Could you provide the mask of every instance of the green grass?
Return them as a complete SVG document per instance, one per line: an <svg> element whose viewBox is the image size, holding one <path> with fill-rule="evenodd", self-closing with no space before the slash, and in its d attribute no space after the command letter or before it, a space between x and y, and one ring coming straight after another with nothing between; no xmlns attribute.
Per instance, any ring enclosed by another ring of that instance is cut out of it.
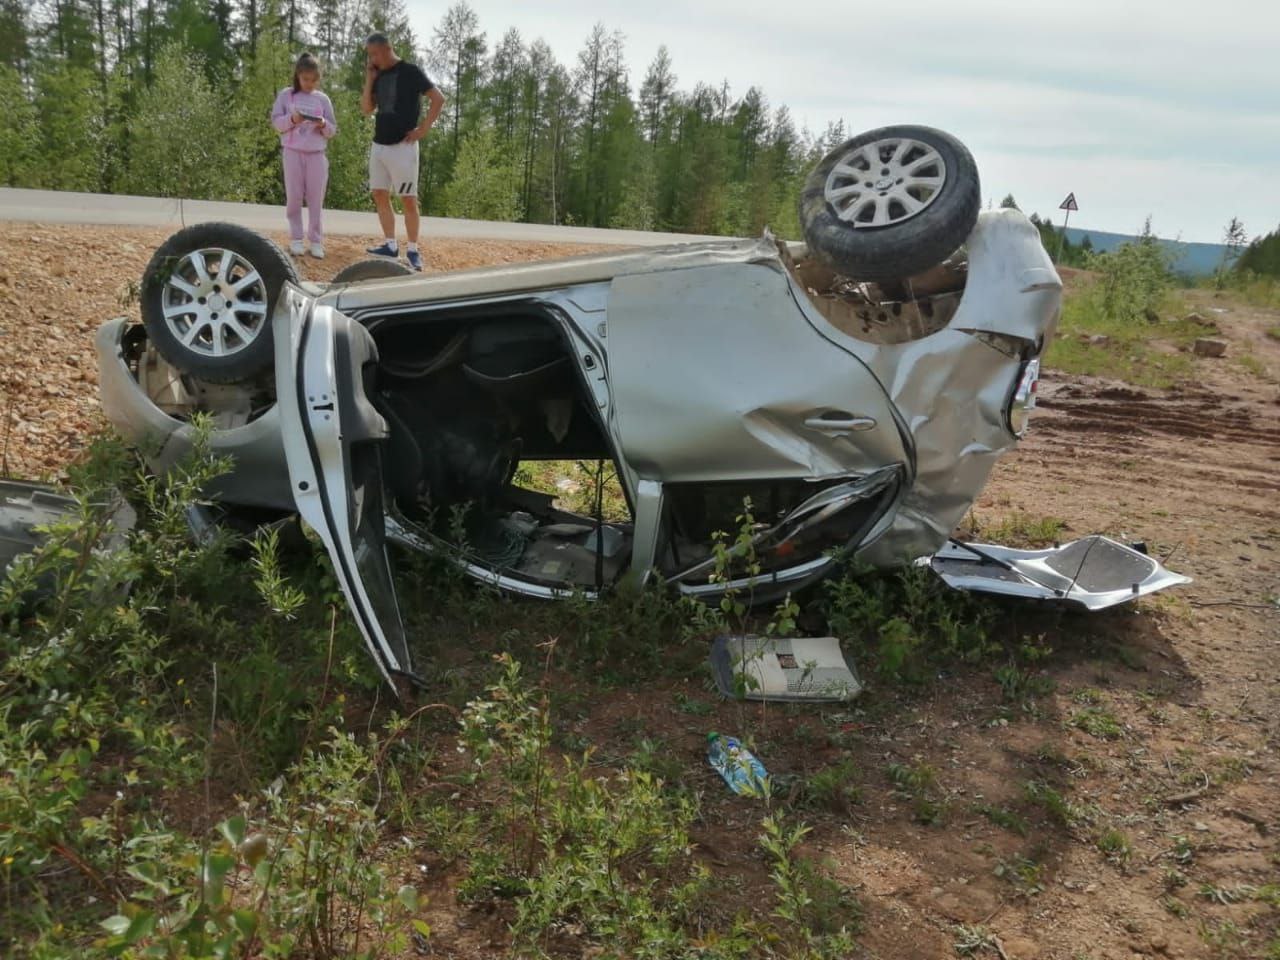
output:
<svg viewBox="0 0 1280 960"><path fill-rule="evenodd" d="M854 568L844 576L825 583L820 607L831 633L846 642L846 649L855 657L871 665L882 680L920 685L938 676L937 667L940 662L981 662L1004 652L1004 647L991 636L990 626L995 612L993 605L979 597L946 587L929 569L911 565L888 574Z"/></svg>
<svg viewBox="0 0 1280 960"><path fill-rule="evenodd" d="M603 603L519 608L476 589L463 590L431 557L406 566L405 612L410 623L443 622L476 641L475 651L445 640L448 658L426 657L439 699L403 716L380 687L323 551L307 539L266 536L238 545L229 534L195 545L187 531L186 510L226 465L199 454L164 480L143 475L123 449L93 449L90 466L73 468L80 498L74 516L49 526L46 543L0 578L0 895L0 939L21 957L404 956L410 932L431 947L424 905L433 881L413 867L415 848L456 874L459 899L502 912L512 954L546 955L546 931L573 925L588 942L610 942L622 955L689 956L698 937L725 944L706 957L743 957L730 910L704 910L718 895L687 834L703 801L681 780L697 769L671 739L639 725L622 751L598 759L573 722L582 694L551 685L575 659L594 672L593 693L603 690L602 653L649 650L647 677L673 669L687 610L656 591L618 595ZM773 850L772 896L752 934L773 943L804 941L810 957L849 956L861 909L850 893L787 844ZM834 808L856 800L852 764L821 771L814 777L815 806ZM135 505L140 523L125 543L107 549L117 488ZM689 696L676 704L695 717L711 708ZM484 653L496 646L511 652L501 654L495 674ZM197 449L207 451L207 435L197 423Z"/></svg>
<svg viewBox="0 0 1280 960"><path fill-rule="evenodd" d="M1044 865L1029 857L1017 856L1009 860L1001 860L994 869L995 875L1009 882L1020 894L1030 897L1042 892L1044 888Z"/></svg>
<svg viewBox="0 0 1280 960"><path fill-rule="evenodd" d="M1202 883L1197 892L1201 898L1223 905L1229 905L1255 899L1258 894L1258 888L1253 885L1243 884L1229 887L1216 885L1209 883Z"/></svg>
<svg viewBox="0 0 1280 960"><path fill-rule="evenodd" d="M1228 274L1225 289L1231 293L1233 297L1251 306L1267 309L1280 309L1280 282L1277 278L1253 274L1249 275L1232 274Z"/></svg>
<svg viewBox="0 0 1280 960"><path fill-rule="evenodd" d="M682 692L676 692L674 699L676 709L683 713L691 716L702 717L708 716L714 711L714 707L708 702L692 698Z"/></svg>
<svg viewBox="0 0 1280 960"><path fill-rule="evenodd" d="M1116 379L1139 386L1164 388L1191 376L1193 366L1190 355L1178 351L1206 333L1204 328L1185 319L1151 324L1142 319L1126 320L1107 316L1095 295L1088 288L1070 292L1065 299L1057 336L1049 346L1045 360L1047 366L1064 372ZM1185 305L1171 294L1158 312L1166 316L1179 316L1185 313ZM1086 338L1096 335L1108 337L1106 344L1090 344ZM1157 348L1157 341L1168 346L1164 350Z"/></svg>
<svg viewBox="0 0 1280 960"><path fill-rule="evenodd" d="M1022 668L1012 662L995 668L994 677L1001 688L1003 700L1007 703L1029 707L1034 698L1044 696L1052 692L1055 686L1053 679L1031 668Z"/></svg>
<svg viewBox="0 0 1280 960"><path fill-rule="evenodd" d="M1048 516L1040 516L1024 511L1016 511L1001 519L996 526L983 526L980 531L980 536L984 539L1006 545L1020 547L1038 547L1049 546L1060 541L1062 534L1066 527L1066 522L1059 518Z"/></svg>
<svg viewBox="0 0 1280 960"><path fill-rule="evenodd" d="M1122 865L1128 862L1132 854L1132 844L1128 837L1121 831L1114 829L1109 829L1100 834L1096 842L1097 847L1109 860Z"/></svg>
<svg viewBox="0 0 1280 960"><path fill-rule="evenodd" d="M1275 340L1280 341L1280 325L1268 327L1265 333L1267 337Z"/></svg>
<svg viewBox="0 0 1280 960"><path fill-rule="evenodd" d="M1109 711L1101 707L1089 707L1074 714L1071 719L1071 724L1081 730L1098 739L1109 740L1119 739L1124 733L1123 727L1117 718Z"/></svg>
<svg viewBox="0 0 1280 960"><path fill-rule="evenodd" d="M914 764L889 763L885 769L886 774L895 787L898 795L911 802L915 820L927 825L939 824L945 817L947 812L947 800L938 796L937 770L922 761Z"/></svg>
<svg viewBox="0 0 1280 960"><path fill-rule="evenodd" d="M983 802L974 804L974 811L984 816L995 825L1015 833L1021 836L1026 836L1028 832L1028 825L1024 817L1008 808Z"/></svg>
<svg viewBox="0 0 1280 960"><path fill-rule="evenodd" d="M564 510L590 517L595 515L596 474L598 467L596 461L520 461L514 480L520 487L556 496L556 505ZM602 514L607 522L625 522L630 520L630 514L622 486L612 462L606 461L603 466Z"/></svg>
<svg viewBox="0 0 1280 960"><path fill-rule="evenodd" d="M1271 378L1270 372L1265 363L1252 354L1243 354L1237 357L1238 364L1255 377L1266 380Z"/></svg>
<svg viewBox="0 0 1280 960"><path fill-rule="evenodd" d="M955 928L955 937L953 946L958 956L963 957L981 956L990 951L994 953L997 949L997 941L994 935L984 927L979 925L972 926L960 925Z"/></svg>
<svg viewBox="0 0 1280 960"><path fill-rule="evenodd" d="M1084 819L1086 815L1084 810L1067 800L1057 788L1042 780L1024 782L1023 792L1026 800L1042 810L1046 816L1061 826L1069 828Z"/></svg>
<svg viewBox="0 0 1280 960"><path fill-rule="evenodd" d="M851 807L861 801L861 791L857 781L858 767L852 759L846 759L837 764L826 767L809 775L803 783L800 792L800 801L806 805L838 814L848 813Z"/></svg>
<svg viewBox="0 0 1280 960"><path fill-rule="evenodd" d="M281 535L246 544L194 545L186 535L185 508L199 493L201 467L166 483L139 475L128 458L106 467L101 483L127 488L142 520L122 554L101 549L100 508L52 531L50 545L0 583L0 768L0 896L30 956L207 956L205 934L231 945L230 955L400 956L406 932L430 947L425 897L453 896L501 919L510 952L531 957L607 941L620 953L732 960L761 955L760 944L799 944L807 958L851 956L862 909L833 869L802 854L796 807L819 819L818 850L840 826L876 813L857 809L863 780L882 755L864 729L894 722L911 700L882 697L823 719L842 730L853 756L814 760L824 730L780 732L801 710L769 706L774 742L763 739L761 756L804 755L806 774L794 796L777 793L761 847L771 871L763 889L739 850L714 870L694 854L689 830L723 817L729 803L754 834L748 799L703 791L712 774L684 738L730 708L690 683L706 646L682 642L713 621L656 591L619 591L598 604L520 605L463 583L436 557L400 563L402 603L433 692L420 712L399 716L380 687L322 549ZM1050 691L1045 636L998 637L995 608L947 590L917 570L883 576L851 575L831 587L825 612L845 636L877 635L876 655L897 665L880 676L985 678L992 664L1005 699L1018 703ZM1071 759L1049 745L1035 753L1043 773L1018 796L969 808L1016 835L1096 817L1062 796ZM914 757L884 770L898 806L924 824L944 822L957 797L935 768ZM533 464L526 479L573 500L568 507L591 511L595 484L571 464ZM593 709L623 677L647 681L652 711ZM1025 896L1042 886L1039 852L1002 860L999 874ZM21 587L45 578L56 584L54 596L18 616ZM1025 535L1055 535L1061 522L1026 515L1011 522ZM763 730L764 708L737 714L744 736ZM1108 695L1082 690L1071 709L1098 708ZM1243 780L1247 767L1223 762L1221 780ZM99 588L132 577L130 594ZM882 634L897 622L897 649ZM754 913L749 930L733 918ZM419 880L418 854L431 861Z"/></svg>

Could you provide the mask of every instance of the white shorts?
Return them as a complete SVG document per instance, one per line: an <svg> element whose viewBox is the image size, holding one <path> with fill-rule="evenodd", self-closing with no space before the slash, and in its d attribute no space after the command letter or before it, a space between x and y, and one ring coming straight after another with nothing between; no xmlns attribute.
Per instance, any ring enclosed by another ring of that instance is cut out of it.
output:
<svg viewBox="0 0 1280 960"><path fill-rule="evenodd" d="M369 159L369 187L371 191L384 190L396 196L416 196L418 192L419 146L417 142L409 143L402 142L395 144L372 144Z"/></svg>

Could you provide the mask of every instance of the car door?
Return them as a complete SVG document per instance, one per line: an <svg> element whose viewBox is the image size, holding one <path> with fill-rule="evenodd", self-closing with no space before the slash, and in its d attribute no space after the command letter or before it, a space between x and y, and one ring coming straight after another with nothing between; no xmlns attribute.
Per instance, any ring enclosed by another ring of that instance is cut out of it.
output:
<svg viewBox="0 0 1280 960"><path fill-rule="evenodd" d="M415 680L387 554L381 456L389 426L370 401L378 356L372 336L362 326L331 307L322 306L295 287L286 287L276 308L274 323L277 399L290 480L297 510L324 542L347 601L379 670L394 688L396 677Z"/></svg>
<svg viewBox="0 0 1280 960"><path fill-rule="evenodd" d="M908 485L915 465L907 425L901 424L882 385L859 358L818 332L800 307L776 248L764 242L750 253L751 260L617 276L611 283L607 312L608 372L612 397L610 416L621 460L634 477L636 512L633 569L643 577L657 564L667 494L677 489L740 482L856 482L887 468L899 468Z"/></svg>
<svg viewBox="0 0 1280 960"><path fill-rule="evenodd" d="M734 263L623 276L613 279L607 310L608 365L613 395L613 418L624 458L642 478L667 484L792 478L809 479L863 476L892 464L910 465L911 455L885 390L861 360L818 333L798 306L777 254L760 263Z"/></svg>

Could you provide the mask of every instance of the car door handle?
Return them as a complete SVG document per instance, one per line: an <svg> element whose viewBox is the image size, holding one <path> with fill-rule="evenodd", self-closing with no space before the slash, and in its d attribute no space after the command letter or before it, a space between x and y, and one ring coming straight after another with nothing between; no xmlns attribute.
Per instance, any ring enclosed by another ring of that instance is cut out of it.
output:
<svg viewBox="0 0 1280 960"><path fill-rule="evenodd" d="M877 424L875 419L856 415L842 411L828 411L823 414L806 418L804 424L807 428L830 433L843 433L873 429Z"/></svg>

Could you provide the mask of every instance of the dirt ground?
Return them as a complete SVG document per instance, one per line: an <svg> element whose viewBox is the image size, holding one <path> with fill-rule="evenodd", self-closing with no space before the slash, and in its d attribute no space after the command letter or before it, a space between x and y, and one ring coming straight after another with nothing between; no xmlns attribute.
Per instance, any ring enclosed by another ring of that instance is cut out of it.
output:
<svg viewBox="0 0 1280 960"><path fill-rule="evenodd" d="M1020 900L994 873L983 843L1009 850L1009 833L986 823L968 824L938 845L889 844L884 865L869 872L865 882L906 902L908 926L920 928L920 950L883 949L883 956L937 956L943 952L938 923L984 921L1015 957L1262 956L1275 928L1274 911L1242 896L1243 888L1280 881L1274 832L1280 825L1276 753L1280 696L1280 495L1280 389L1273 380L1251 375L1235 363L1246 352L1280 372L1280 344L1264 335L1278 317L1192 294L1193 304L1216 319L1229 346L1226 359L1196 361L1197 381L1163 393L1048 372L1030 437L1000 465L976 508L979 516L1014 510L1066 520L1067 536L1098 532L1147 541L1153 552L1196 582L1128 612L1074 620L1054 644L1067 658L1049 667L1058 692L1044 702L1046 716L993 730L974 723L963 694L952 693L920 711L919 725L893 751L924 753L964 795L1016 799L1016 788L1044 765L1031 754L1047 741L1068 757L1074 802L1096 805L1095 826L1037 838L1050 845L1043 893ZM1081 711L1085 691L1096 691L1124 730L1116 741L1101 741L1063 722ZM1126 865L1111 864L1093 841L1110 825L1128 835L1134 847ZM1239 893L1242 903L1224 904L1204 886ZM1177 837L1186 837L1195 854L1179 859ZM1173 886L1170 867L1186 876L1185 886Z"/></svg>
<svg viewBox="0 0 1280 960"><path fill-rule="evenodd" d="M852 711L772 710L763 759L774 775L804 774L851 757L861 795L845 812L816 812L806 850L858 893L866 912L860 948L872 958L954 957L967 939L973 955L1031 958L1263 957L1276 934L1280 815L1280 607L1280 385L1280 342L1266 336L1280 315L1192 292L1195 307L1215 319L1229 345L1226 358L1195 360L1196 381L1165 392L1047 372L1029 437L1001 463L974 511L980 527L1020 513L1065 521L1065 538L1095 532L1139 540L1195 583L1124 609L1094 616L1009 613L1009 629L1043 637L1054 649L1042 672L1054 688L1027 708L1007 705L989 667L965 671L914 692L876 689ZM101 320L124 310L116 298L141 271L163 231L72 229L0 225L0 410L9 423L6 471L19 476L53 475L101 422L95 394L93 331ZM719 703L693 677L686 684L656 683L583 708L581 730L625 745L639 730L669 746L672 760L696 772L705 812L695 837L706 863L752 888L768 873L754 846L760 809L727 793L701 759L706 730L731 731L742 707ZM578 252L571 248L442 242L429 245L428 259L438 269ZM884 772L890 763L926 764L936 771L935 797L947 810L939 824L923 825ZM483 955L477 923L436 896L435 943L440 956ZM1027 796L1027 783L1049 784L1079 812L1069 823ZM355 258L360 243L335 241L324 265L303 261L306 275L320 279ZM1077 725L1091 713L1114 717L1116 729L1092 734ZM990 809L1011 811L1026 824L992 822ZM1271 374L1246 369L1238 359L1248 353ZM1128 853L1106 839L1111 831L1127 840Z"/></svg>

